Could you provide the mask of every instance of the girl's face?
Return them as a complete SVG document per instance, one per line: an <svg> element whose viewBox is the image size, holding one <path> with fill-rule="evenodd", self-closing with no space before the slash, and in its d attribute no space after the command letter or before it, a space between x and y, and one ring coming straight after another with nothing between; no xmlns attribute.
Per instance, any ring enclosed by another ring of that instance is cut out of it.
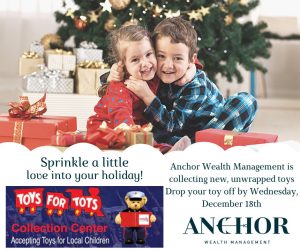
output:
<svg viewBox="0 0 300 251"><path fill-rule="evenodd" d="M157 75L165 84L169 84L174 82L183 77L189 67L193 62L196 57L194 54L192 61L189 58L189 48L185 44L181 43L172 43L170 37L161 37L156 40L156 46L157 68Z"/></svg>
<svg viewBox="0 0 300 251"><path fill-rule="evenodd" d="M124 54L125 58L125 62L124 63L128 73L135 78L138 79L147 81L152 79L156 72L157 66L157 62L154 51L150 42L146 37L140 41L127 42L128 44Z"/></svg>

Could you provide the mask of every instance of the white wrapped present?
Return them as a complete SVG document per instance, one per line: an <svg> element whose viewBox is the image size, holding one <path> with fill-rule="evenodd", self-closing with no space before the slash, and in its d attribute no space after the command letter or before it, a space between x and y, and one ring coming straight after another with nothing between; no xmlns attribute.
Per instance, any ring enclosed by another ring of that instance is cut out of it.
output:
<svg viewBox="0 0 300 251"><path fill-rule="evenodd" d="M25 91L30 92L39 92L44 93L42 92L53 93L73 93L74 89L74 80L71 78L64 78L56 79L48 78L50 79L45 79L38 77L33 77L31 76L26 79Z"/></svg>
<svg viewBox="0 0 300 251"><path fill-rule="evenodd" d="M44 53L44 47L40 42L36 41L35 41L31 43L30 46L30 51L33 52L38 53L36 54L40 57L43 57Z"/></svg>
<svg viewBox="0 0 300 251"><path fill-rule="evenodd" d="M45 67L40 72L36 72L26 76L25 79L26 83L25 84L24 89L29 92L37 92L58 93L73 93L74 89L74 80L71 78L65 78L61 70L50 70Z"/></svg>
<svg viewBox="0 0 300 251"><path fill-rule="evenodd" d="M80 48L75 49L76 59L77 59L77 63L82 63L82 62L87 60L90 61L102 61L103 57L103 50L99 49L97 49L97 45L95 43L91 42L84 41L80 43Z"/></svg>
<svg viewBox="0 0 300 251"><path fill-rule="evenodd" d="M62 50L57 49L55 50L46 50L45 55L46 53L46 63L48 68L54 70L74 71L76 67L76 57L71 52L67 52Z"/></svg>

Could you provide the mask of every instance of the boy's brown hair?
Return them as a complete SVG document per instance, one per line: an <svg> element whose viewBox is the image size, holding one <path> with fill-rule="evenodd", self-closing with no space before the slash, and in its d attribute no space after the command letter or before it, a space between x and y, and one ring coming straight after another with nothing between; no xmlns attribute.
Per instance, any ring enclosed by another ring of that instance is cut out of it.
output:
<svg viewBox="0 0 300 251"><path fill-rule="evenodd" d="M185 20L180 17L173 17L171 18L167 18L160 22L155 28L153 34L153 40L156 41L160 38L165 37L170 37L172 43L182 43L186 45L189 49L189 57L191 61L192 59L194 54L198 52L197 41L197 34L195 30L189 21Z"/></svg>

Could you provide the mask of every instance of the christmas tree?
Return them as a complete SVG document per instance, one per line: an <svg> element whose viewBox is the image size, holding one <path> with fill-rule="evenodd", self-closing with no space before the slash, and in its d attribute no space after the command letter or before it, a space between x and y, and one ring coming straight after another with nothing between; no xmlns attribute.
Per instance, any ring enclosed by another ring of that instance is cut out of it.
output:
<svg viewBox="0 0 300 251"><path fill-rule="evenodd" d="M107 44L106 37L110 31L125 24L139 24L146 27L151 31L162 20L168 17L179 16L191 21L198 34L198 42L199 52L198 57L204 66L204 69L212 80L215 80L216 75L219 73L230 81L235 76L240 83L243 80L237 66L240 65L247 70L258 70L263 72L267 71L256 59L269 57L270 44L265 34L266 23L260 23L256 25L249 21L243 21L243 17L249 14L251 10L258 6L259 0L172 0L174 1L155 0L74 0L74 3L79 7L75 9L69 8L64 0L63 4L65 11L55 13L57 22L62 23L57 32L64 42L73 36L77 48L82 41L94 42L98 47L104 51L104 61L108 61L107 54Z"/></svg>

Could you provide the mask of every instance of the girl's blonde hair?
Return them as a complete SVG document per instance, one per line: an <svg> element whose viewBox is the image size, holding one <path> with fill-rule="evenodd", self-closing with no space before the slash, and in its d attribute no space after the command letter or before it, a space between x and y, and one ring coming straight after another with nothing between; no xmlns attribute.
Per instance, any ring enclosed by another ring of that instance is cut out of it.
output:
<svg viewBox="0 0 300 251"><path fill-rule="evenodd" d="M124 60L124 52L126 49L126 42L133 42L140 41L145 38L145 37L149 39L149 41L153 47L150 33L144 27L137 25L126 25L128 26L123 26L111 32L108 37L108 41L110 58L113 63Z"/></svg>
<svg viewBox="0 0 300 251"><path fill-rule="evenodd" d="M153 47L151 36L148 30L141 26L137 25L126 25L128 26L123 26L111 32L108 37L109 53L109 60L111 63L115 63L119 61L123 61L124 59L124 53L128 45L129 44L125 42L135 42L140 41L146 37L147 38L148 38L151 45ZM98 96L102 98L105 94L108 86L108 83L99 87L98 92Z"/></svg>

